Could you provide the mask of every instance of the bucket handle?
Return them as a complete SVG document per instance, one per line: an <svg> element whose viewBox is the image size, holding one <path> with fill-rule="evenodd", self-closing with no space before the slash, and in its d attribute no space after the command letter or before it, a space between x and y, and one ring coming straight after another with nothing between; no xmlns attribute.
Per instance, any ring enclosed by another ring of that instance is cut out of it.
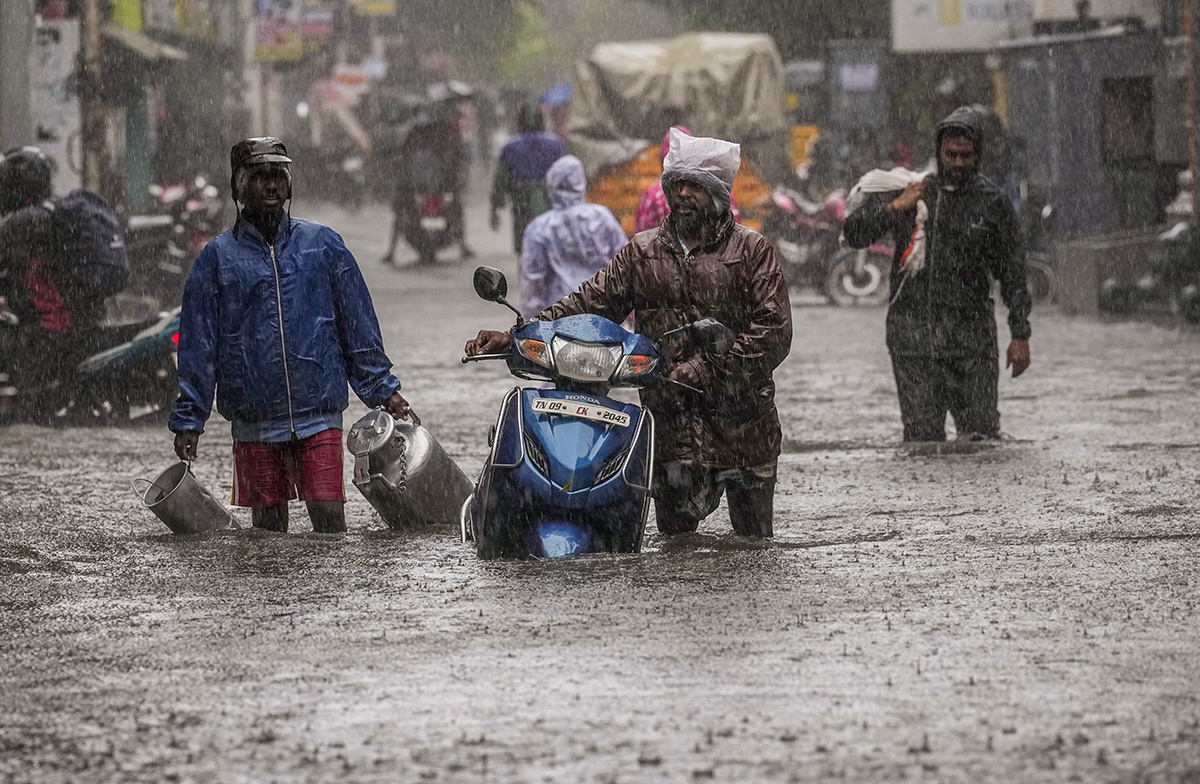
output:
<svg viewBox="0 0 1200 784"><path fill-rule="evenodd" d="M148 494L150 487L155 487L164 491L164 497L172 491L164 488L153 481L142 478L135 478L131 483L134 492L142 502L144 506L150 506L150 504L146 499L146 495ZM145 483L146 487L144 492L140 491L137 482Z"/></svg>
<svg viewBox="0 0 1200 784"><path fill-rule="evenodd" d="M150 505L146 500L146 494L148 494L150 487L155 487L164 492L164 498L171 493L174 489L167 489L157 484L153 480L149 480L142 478L135 478L131 483L133 491L139 498L145 507ZM139 491L137 482L145 483L146 487L145 492ZM187 473L191 473L191 461L180 461L188 463Z"/></svg>

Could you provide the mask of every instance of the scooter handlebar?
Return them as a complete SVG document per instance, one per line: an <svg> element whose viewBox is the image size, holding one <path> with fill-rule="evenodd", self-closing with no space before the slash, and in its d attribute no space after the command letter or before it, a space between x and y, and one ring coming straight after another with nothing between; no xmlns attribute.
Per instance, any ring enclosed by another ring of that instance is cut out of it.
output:
<svg viewBox="0 0 1200 784"><path fill-rule="evenodd" d="M507 359L510 355L506 353L499 354L485 354L470 356L463 356L460 360L462 364L479 361Z"/></svg>

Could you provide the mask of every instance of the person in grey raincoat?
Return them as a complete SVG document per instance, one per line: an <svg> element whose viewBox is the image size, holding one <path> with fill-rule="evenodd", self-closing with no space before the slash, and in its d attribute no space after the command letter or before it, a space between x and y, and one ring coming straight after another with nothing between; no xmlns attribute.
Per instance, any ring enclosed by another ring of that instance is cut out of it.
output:
<svg viewBox="0 0 1200 784"><path fill-rule="evenodd" d="M586 179L582 163L576 156L568 155L557 160L546 174L546 184L553 205L552 210L535 218L525 230L520 265L522 312L526 318L532 318L550 305L569 294L601 268L626 244L627 238L615 216L604 206L585 203Z"/></svg>
<svg viewBox="0 0 1200 784"><path fill-rule="evenodd" d="M1030 299L1026 286L1024 249L1015 211L999 187L978 172L985 150L980 116L972 107L960 107L944 119L936 128L937 172L896 192L874 194L845 220L844 235L851 247L864 248L889 233L895 242L886 335L898 391L905 441L943 441L947 412L953 417L959 438L994 439L1000 436L998 401L999 358L991 283L998 279L1012 337L1005 356L1015 378L1029 367ZM918 215L924 217L924 264L910 266L910 242L916 246Z"/></svg>
<svg viewBox="0 0 1200 784"><path fill-rule="evenodd" d="M732 528L741 535L773 536L773 500L782 436L772 371L788 356L793 334L787 288L773 247L761 234L736 224L730 209L730 190L740 162L740 146L722 140L687 136L673 130L662 182L672 212L659 227L639 233L608 263L574 292L545 309L537 318L550 320L581 313L597 314L619 323L633 310L639 333L661 343L670 363L667 381L641 390L642 401L656 418L654 496L658 529L665 534L689 533L727 497ZM719 355L676 344L669 333L705 317L716 318L736 335L730 352ZM484 330L464 348L468 355L503 352L511 343L510 333Z"/></svg>

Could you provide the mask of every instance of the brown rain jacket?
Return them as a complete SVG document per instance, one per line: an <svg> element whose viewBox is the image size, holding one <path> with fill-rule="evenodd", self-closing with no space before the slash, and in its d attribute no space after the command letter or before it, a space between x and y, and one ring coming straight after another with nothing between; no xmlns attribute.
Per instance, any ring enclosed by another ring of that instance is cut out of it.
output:
<svg viewBox="0 0 1200 784"><path fill-rule="evenodd" d="M671 363L690 362L703 380L701 395L663 381L641 391L642 401L656 417L655 463L677 460L690 461L715 469L757 465L774 459L780 454L781 434L772 372L789 353L792 334L789 294L773 247L761 234L736 224L728 214L709 243L688 254L675 239L676 233L670 216L660 228L638 233L612 261L581 285L580 289L547 308L538 318L549 319L590 312L620 323L633 310L638 332L657 342L670 330L712 316L737 333L731 353L722 357L692 353L669 335L661 346Z"/></svg>

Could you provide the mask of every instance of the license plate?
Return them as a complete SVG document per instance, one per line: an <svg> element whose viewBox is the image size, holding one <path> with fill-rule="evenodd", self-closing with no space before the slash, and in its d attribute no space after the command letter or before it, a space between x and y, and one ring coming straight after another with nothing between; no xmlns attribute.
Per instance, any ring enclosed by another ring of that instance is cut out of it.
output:
<svg viewBox="0 0 1200 784"><path fill-rule="evenodd" d="M532 410L536 412L556 414L581 418L602 422L622 427L628 427L630 423L630 416L625 413L600 406L550 398L535 398L532 402Z"/></svg>
<svg viewBox="0 0 1200 784"><path fill-rule="evenodd" d="M433 216L434 217L422 217L420 220L420 225L423 230L430 231L439 231L447 228L448 223L446 218Z"/></svg>

